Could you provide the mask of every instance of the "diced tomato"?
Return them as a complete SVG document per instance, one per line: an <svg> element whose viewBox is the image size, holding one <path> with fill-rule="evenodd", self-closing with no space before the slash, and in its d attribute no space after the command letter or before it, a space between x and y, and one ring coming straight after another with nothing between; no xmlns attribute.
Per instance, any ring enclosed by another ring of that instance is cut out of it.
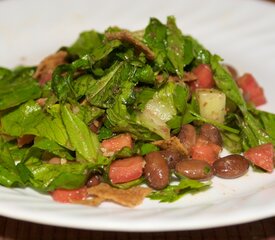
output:
<svg viewBox="0 0 275 240"><path fill-rule="evenodd" d="M197 140L196 144L191 148L191 155L192 159L201 160L208 162L211 165L217 160L222 149L221 146L218 145L203 139L204 138L199 137Z"/></svg>
<svg viewBox="0 0 275 240"><path fill-rule="evenodd" d="M258 106L262 105L266 103L266 100L263 89L260 87L253 75L247 73L237 79L237 83L239 87L243 90L243 94L246 101L252 103L256 106Z"/></svg>
<svg viewBox="0 0 275 240"><path fill-rule="evenodd" d="M51 194L53 198L55 201L65 203L69 203L75 201L85 200L87 198L88 194L87 189L86 187L82 187L82 188L70 190L64 189L58 189L54 190Z"/></svg>
<svg viewBox="0 0 275 240"><path fill-rule="evenodd" d="M47 72L42 75L41 76L39 80L39 84L42 86L46 84L46 83L52 79L52 72Z"/></svg>
<svg viewBox="0 0 275 240"><path fill-rule="evenodd" d="M36 100L36 103L42 107L45 106L47 99L48 98L40 98Z"/></svg>
<svg viewBox="0 0 275 240"><path fill-rule="evenodd" d="M271 143L266 143L268 144L264 144L251 148L244 153L244 157L251 161L252 163L261 168L269 172L272 172L274 167L273 156L274 158L274 151L273 144Z"/></svg>
<svg viewBox="0 0 275 240"><path fill-rule="evenodd" d="M131 136L132 135L125 133L127 134L121 134L109 139L103 140L101 144L101 149L105 155L110 155L107 153L112 153L112 154L121 150L122 148L127 147L132 148L133 146L133 142Z"/></svg>
<svg viewBox="0 0 275 240"><path fill-rule="evenodd" d="M133 157L122 159L117 160L111 163L109 171L109 177L112 183L116 184L119 183L123 183L131 181L137 179L141 177L143 173L143 168L145 164L145 163L144 159L140 156L137 156Z"/></svg>
<svg viewBox="0 0 275 240"><path fill-rule="evenodd" d="M191 71L196 75L197 79L197 80L190 82L190 84L191 90L195 90L197 88L213 88L215 84L212 71L209 65L205 64L200 64L195 68Z"/></svg>

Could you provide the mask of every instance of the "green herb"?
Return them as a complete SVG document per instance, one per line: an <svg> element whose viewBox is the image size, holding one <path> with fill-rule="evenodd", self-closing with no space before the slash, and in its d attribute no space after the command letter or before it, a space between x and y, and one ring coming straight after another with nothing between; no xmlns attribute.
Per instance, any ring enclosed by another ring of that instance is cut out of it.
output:
<svg viewBox="0 0 275 240"><path fill-rule="evenodd" d="M181 179L178 185L170 185L165 188L165 189L151 193L148 197L153 200L157 200L161 202L166 202L170 203L176 201L185 195L189 193L194 194L206 189L210 186L210 183L203 183L195 180L187 179Z"/></svg>
<svg viewBox="0 0 275 240"><path fill-rule="evenodd" d="M67 106L61 106L61 115L71 143L74 148L79 155L82 159L80 160L91 162L96 162L97 158L99 155L99 142L96 134L95 134L91 131L88 129L87 125L76 116L69 110Z"/></svg>
<svg viewBox="0 0 275 240"><path fill-rule="evenodd" d="M158 147L153 144L149 143L144 143L146 144L142 144L140 148L140 153L141 155L145 155L151 152L158 151L159 149Z"/></svg>
<svg viewBox="0 0 275 240"><path fill-rule="evenodd" d="M0 111L6 109L17 106L29 100L39 98L41 94L41 90L37 82L32 76L34 73L34 68L19 68L12 71L0 67Z"/></svg>

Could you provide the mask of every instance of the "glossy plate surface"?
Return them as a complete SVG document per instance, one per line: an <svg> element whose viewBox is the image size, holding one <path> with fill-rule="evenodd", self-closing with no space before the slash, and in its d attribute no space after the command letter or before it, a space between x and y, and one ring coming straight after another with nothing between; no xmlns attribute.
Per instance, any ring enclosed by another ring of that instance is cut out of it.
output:
<svg viewBox="0 0 275 240"><path fill-rule="evenodd" d="M159 18L164 21L168 15L176 16L178 25L184 33L192 34L209 49L223 57L225 62L236 66L241 74L245 72L252 72L264 88L269 103L262 108L275 113L275 96L274 92L275 70L275 4L263 1L246 0L242 1L210 0L206 1L196 0L191 1L185 0L143 0L135 1L119 0L115 1L63 0L42 1L32 0L1 0L0 5L0 66L13 67L21 64L28 65L37 64L41 58L57 50L60 46L71 44L81 31L91 29L102 31L112 24L133 30L137 30L145 27L151 16ZM60 204L53 202L49 196L42 195L29 189L9 189L0 187L0 215L44 224L96 230L135 231L162 231L200 229L242 223L268 217L275 216L275 174L264 174L256 173L251 171L245 176L235 180L224 180L215 178L211 189L193 196L189 195L174 204L163 204L146 199L142 205L134 209L128 209L109 203L104 204L97 208L74 205Z"/></svg>

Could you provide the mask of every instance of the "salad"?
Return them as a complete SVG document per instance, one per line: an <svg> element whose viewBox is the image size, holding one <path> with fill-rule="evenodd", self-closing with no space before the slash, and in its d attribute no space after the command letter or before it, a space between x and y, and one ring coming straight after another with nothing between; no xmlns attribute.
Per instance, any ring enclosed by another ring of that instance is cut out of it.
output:
<svg viewBox="0 0 275 240"><path fill-rule="evenodd" d="M106 201L112 201L128 207L133 207L141 203L145 197L162 202L174 202L186 194L204 191L211 187L211 178L216 177L231 179L244 176L250 167L256 170L271 173L274 167L275 115L255 108L266 102L265 93L251 73L240 74L231 66L224 64L221 57L210 52L191 36L183 34L177 26L174 16L168 16L166 24L152 17L145 29L138 31L131 31L116 27L109 27L103 34L93 30L81 33L77 40L70 46L61 47L58 51L48 56L35 66L21 66L14 69L0 68L0 184L6 187L32 188L40 192L49 193L55 201L96 205ZM222 154L223 150L227 150L228 154Z"/></svg>

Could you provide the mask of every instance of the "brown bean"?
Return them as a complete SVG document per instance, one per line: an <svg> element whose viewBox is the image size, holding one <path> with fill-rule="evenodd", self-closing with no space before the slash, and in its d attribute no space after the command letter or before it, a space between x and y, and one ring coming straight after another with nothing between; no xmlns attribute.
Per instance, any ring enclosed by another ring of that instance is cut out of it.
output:
<svg viewBox="0 0 275 240"><path fill-rule="evenodd" d="M152 152L146 155L145 157L146 163L144 169L144 174L148 185L153 188L158 190L161 189L165 188L169 183L170 179L169 169L167 161L164 158L159 151L157 152Z"/></svg>
<svg viewBox="0 0 275 240"><path fill-rule="evenodd" d="M228 179L237 178L244 175L248 170L249 166L249 161L245 158L243 156L236 154L232 154L234 155L229 155L225 157L219 159L214 162L213 166L214 170L214 174L219 177Z"/></svg>
<svg viewBox="0 0 275 240"><path fill-rule="evenodd" d="M189 160L185 160L178 162L175 168L176 172L181 175L182 175L191 179L200 180L205 180L210 179L213 175L213 170L211 166L207 162L200 160L193 159Z"/></svg>
<svg viewBox="0 0 275 240"><path fill-rule="evenodd" d="M25 145L32 143L34 139L34 135L24 135L22 136L17 138L17 144L19 148L23 147Z"/></svg>
<svg viewBox="0 0 275 240"><path fill-rule="evenodd" d="M92 176L91 176L89 180L87 181L86 186L88 187L92 187L97 185L101 183L102 179L101 175L96 174Z"/></svg>
<svg viewBox="0 0 275 240"><path fill-rule="evenodd" d="M200 137L219 146L222 146L222 137L219 130L215 126L206 123L201 126L200 133Z"/></svg>
<svg viewBox="0 0 275 240"><path fill-rule="evenodd" d="M196 140L196 131L195 127L190 124L187 124L182 126L179 134L178 137L180 139L181 143L183 143L186 148L189 153L191 149L195 144Z"/></svg>
<svg viewBox="0 0 275 240"><path fill-rule="evenodd" d="M61 158L57 157L55 157L51 158L48 162L49 164L53 164L57 165L61 164Z"/></svg>
<svg viewBox="0 0 275 240"><path fill-rule="evenodd" d="M225 67L228 71L232 77L233 79L237 79L238 78L238 74L237 70L232 66L227 64L223 66L225 66Z"/></svg>
<svg viewBox="0 0 275 240"><path fill-rule="evenodd" d="M172 150L166 149L168 150L164 150L160 151L161 154L167 162L170 169L175 169L176 164L183 159L188 158L187 156L183 155L179 152L174 150Z"/></svg>
<svg viewBox="0 0 275 240"><path fill-rule="evenodd" d="M100 128L102 125L102 119L98 120L94 120L94 121L90 123L89 127L91 131L97 134L98 134L98 132Z"/></svg>
<svg viewBox="0 0 275 240"><path fill-rule="evenodd" d="M98 134L99 128L97 127L96 126L94 123L91 123L89 126L90 130L94 133Z"/></svg>

